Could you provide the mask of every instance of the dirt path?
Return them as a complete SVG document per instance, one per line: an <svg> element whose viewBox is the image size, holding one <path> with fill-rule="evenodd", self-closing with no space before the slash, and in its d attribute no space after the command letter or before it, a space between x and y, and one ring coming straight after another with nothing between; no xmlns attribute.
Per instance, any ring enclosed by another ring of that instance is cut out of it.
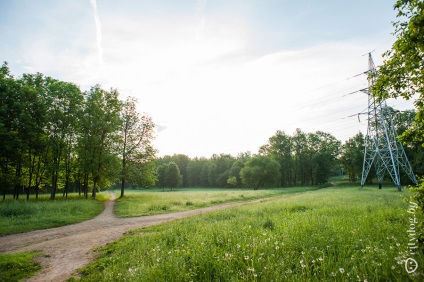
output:
<svg viewBox="0 0 424 282"><path fill-rule="evenodd" d="M27 281L64 281L70 277L77 269L86 265L93 259L95 255L92 249L96 247L105 245L122 237L124 232L134 229L158 224L190 216L212 211L219 210L248 203L264 201L268 199L261 199L252 201L227 203L205 208L175 213L129 218L116 218L113 212L115 200L114 193L110 201L106 202L104 211L99 215L93 219L76 224L66 226L11 235L0 237L0 252L10 253L37 250L41 250L44 256L38 258L42 265L42 270L35 276Z"/></svg>

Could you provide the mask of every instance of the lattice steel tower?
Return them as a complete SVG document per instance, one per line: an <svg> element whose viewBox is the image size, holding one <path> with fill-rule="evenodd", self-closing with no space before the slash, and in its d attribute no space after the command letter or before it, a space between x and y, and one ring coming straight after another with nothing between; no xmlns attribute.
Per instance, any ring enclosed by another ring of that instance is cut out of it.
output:
<svg viewBox="0 0 424 282"><path fill-rule="evenodd" d="M361 187L363 187L370 170L374 162L377 177L380 189L385 172L387 171L400 192L401 191L400 174L400 167L416 185L417 181L413 172L402 145L398 140L396 130L393 124L393 121L385 100L377 101L374 96L369 90L369 87L373 85L376 77L376 69L370 52L368 56L369 68L367 72L368 76L368 89L360 90L368 95L368 122L367 133L365 141L364 157L361 181Z"/></svg>

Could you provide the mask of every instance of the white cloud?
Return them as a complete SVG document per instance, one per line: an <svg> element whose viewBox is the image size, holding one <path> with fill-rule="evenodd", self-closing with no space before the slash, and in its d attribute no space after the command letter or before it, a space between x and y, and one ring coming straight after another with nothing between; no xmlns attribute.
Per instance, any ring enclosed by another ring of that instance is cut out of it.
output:
<svg viewBox="0 0 424 282"><path fill-rule="evenodd" d="M100 64L103 64L103 56L102 41L102 37L101 24L97 8L97 5L96 0L90 0L91 5L93 9L94 18L95 22L96 32L96 38L98 55Z"/></svg>

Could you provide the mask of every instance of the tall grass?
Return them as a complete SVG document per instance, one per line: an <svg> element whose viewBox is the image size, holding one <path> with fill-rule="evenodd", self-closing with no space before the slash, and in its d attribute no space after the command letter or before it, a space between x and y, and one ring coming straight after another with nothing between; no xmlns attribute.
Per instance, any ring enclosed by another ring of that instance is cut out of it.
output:
<svg viewBox="0 0 424 282"><path fill-rule="evenodd" d="M102 212L103 206L102 202L89 199L85 199L72 195L67 200L59 198L54 201L50 201L41 197L38 201L32 200L28 201L24 200L15 201L9 200L0 203L0 231L0 235L24 232L38 229L42 229L70 224L90 219Z"/></svg>
<svg viewBox="0 0 424 282"><path fill-rule="evenodd" d="M119 217L141 216L176 212L195 209L229 202L250 200L278 196L278 195L302 192L319 189L316 187L297 187L293 188L285 188L258 190L256 191L249 189L193 189L162 192L155 190L155 192L147 191L127 193L125 197L116 201L115 212Z"/></svg>
<svg viewBox="0 0 424 282"><path fill-rule="evenodd" d="M189 218L153 227L141 229L139 234L126 237L105 248L101 257L83 270L83 281L347 281L423 281L424 259L422 253L413 256L420 266L416 272L408 274L403 263L409 256L407 231L409 224L408 204L400 198L405 192L400 193L393 190L377 190L350 188L328 188L317 191L293 195L261 203L257 203Z"/></svg>
<svg viewBox="0 0 424 282"><path fill-rule="evenodd" d="M32 276L35 272L41 269L41 265L33 259L41 253L34 251L32 252L26 252L14 254L0 254L0 282L9 282L20 281L25 278Z"/></svg>

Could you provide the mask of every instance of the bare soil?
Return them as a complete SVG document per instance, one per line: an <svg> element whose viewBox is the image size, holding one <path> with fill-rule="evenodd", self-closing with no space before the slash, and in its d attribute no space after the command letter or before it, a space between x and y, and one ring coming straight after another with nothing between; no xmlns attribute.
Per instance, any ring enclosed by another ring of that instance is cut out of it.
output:
<svg viewBox="0 0 424 282"><path fill-rule="evenodd" d="M26 281L65 281L73 276L77 277L76 270L86 265L95 258L96 254L93 249L110 243L122 237L125 232L138 228L150 226L207 212L224 209L248 203L263 201L268 199L261 199L252 201L228 203L194 210L174 213L149 216L126 218L116 218L113 212L115 200L113 193L110 201L106 202L104 211L96 217L90 220L75 224L54 228L9 235L0 237L0 252L5 253L11 253L38 250L42 250L42 255L38 259L42 266L42 270Z"/></svg>

